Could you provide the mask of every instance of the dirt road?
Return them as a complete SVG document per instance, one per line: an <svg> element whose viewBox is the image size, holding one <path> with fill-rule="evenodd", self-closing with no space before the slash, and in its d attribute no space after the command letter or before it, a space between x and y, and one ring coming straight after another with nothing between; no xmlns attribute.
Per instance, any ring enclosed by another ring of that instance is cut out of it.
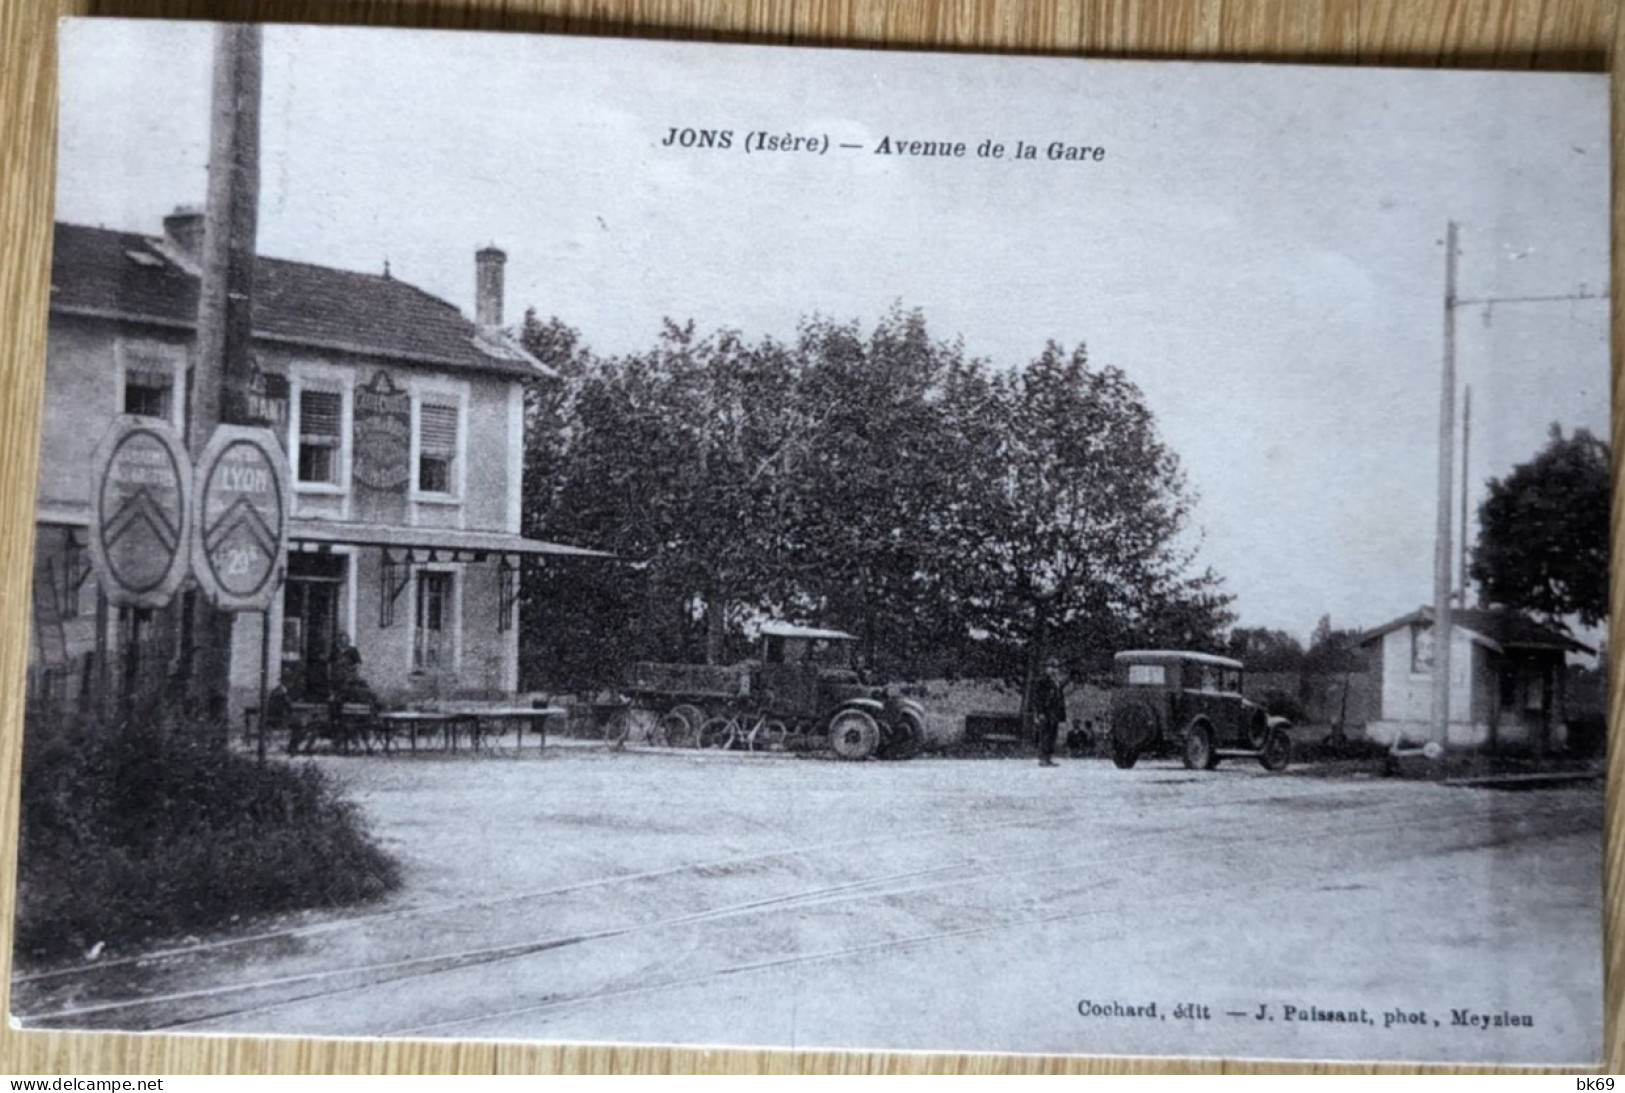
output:
<svg viewBox="0 0 1625 1093"><path fill-rule="evenodd" d="M1601 788L1504 793L1411 782L1272 776L1239 761L1207 774L1152 762L1126 772L1096 760L1043 769L1028 761L926 759L862 764L704 753L619 753L569 748L512 756L319 759L360 800L382 841L406 863L405 889L385 904L337 914L291 916L80 968L17 978L12 1005L27 1026L246 1032L1072 1053L1111 1053L1574 1063L1601 1052Z"/></svg>

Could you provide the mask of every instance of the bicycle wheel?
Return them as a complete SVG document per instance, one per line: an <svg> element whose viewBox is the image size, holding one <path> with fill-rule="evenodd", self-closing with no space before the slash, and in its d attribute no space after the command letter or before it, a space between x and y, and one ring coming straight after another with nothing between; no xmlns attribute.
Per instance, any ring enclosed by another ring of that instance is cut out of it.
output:
<svg viewBox="0 0 1625 1093"><path fill-rule="evenodd" d="M733 718L717 717L708 720L700 730L699 743L700 748L725 749L732 745L735 735L735 724Z"/></svg>

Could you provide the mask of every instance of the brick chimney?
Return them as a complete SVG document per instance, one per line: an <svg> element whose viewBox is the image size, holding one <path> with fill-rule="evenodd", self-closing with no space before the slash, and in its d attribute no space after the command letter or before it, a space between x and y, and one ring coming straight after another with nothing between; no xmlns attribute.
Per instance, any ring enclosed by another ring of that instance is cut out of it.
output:
<svg viewBox="0 0 1625 1093"><path fill-rule="evenodd" d="M503 320L505 252L490 244L476 252L476 326L482 332L495 332L501 328Z"/></svg>
<svg viewBox="0 0 1625 1093"><path fill-rule="evenodd" d="M195 262L200 262L204 233L204 213L200 207L189 205L180 205L163 219L164 233L167 241L180 253Z"/></svg>

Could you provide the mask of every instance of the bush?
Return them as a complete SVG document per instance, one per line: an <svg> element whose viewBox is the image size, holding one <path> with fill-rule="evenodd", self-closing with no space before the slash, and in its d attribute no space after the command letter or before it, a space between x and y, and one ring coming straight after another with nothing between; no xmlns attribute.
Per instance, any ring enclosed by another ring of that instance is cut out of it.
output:
<svg viewBox="0 0 1625 1093"><path fill-rule="evenodd" d="M16 946L19 956L49 959L82 952L100 941L115 949L140 940L224 924L237 916L347 904L379 897L399 886L398 865L372 842L358 813L315 768L266 764L152 725L136 725L112 734L31 733L25 744L21 804Z"/></svg>
<svg viewBox="0 0 1625 1093"><path fill-rule="evenodd" d="M1606 715L1600 711L1587 711L1568 721L1568 750L1577 758L1590 759L1602 757L1606 753L1608 730Z"/></svg>

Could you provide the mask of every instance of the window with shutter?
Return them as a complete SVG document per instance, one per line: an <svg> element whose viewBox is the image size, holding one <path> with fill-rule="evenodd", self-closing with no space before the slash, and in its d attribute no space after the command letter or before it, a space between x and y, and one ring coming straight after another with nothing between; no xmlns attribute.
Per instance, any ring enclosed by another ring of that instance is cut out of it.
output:
<svg viewBox="0 0 1625 1093"><path fill-rule="evenodd" d="M454 492L454 461L456 457L459 421L457 406L425 403L419 407L419 449L418 488L420 492L446 494Z"/></svg>
<svg viewBox="0 0 1625 1093"><path fill-rule="evenodd" d="M338 484L342 415L342 400L339 392L307 389L300 393L299 405L300 409L298 467L299 482Z"/></svg>

